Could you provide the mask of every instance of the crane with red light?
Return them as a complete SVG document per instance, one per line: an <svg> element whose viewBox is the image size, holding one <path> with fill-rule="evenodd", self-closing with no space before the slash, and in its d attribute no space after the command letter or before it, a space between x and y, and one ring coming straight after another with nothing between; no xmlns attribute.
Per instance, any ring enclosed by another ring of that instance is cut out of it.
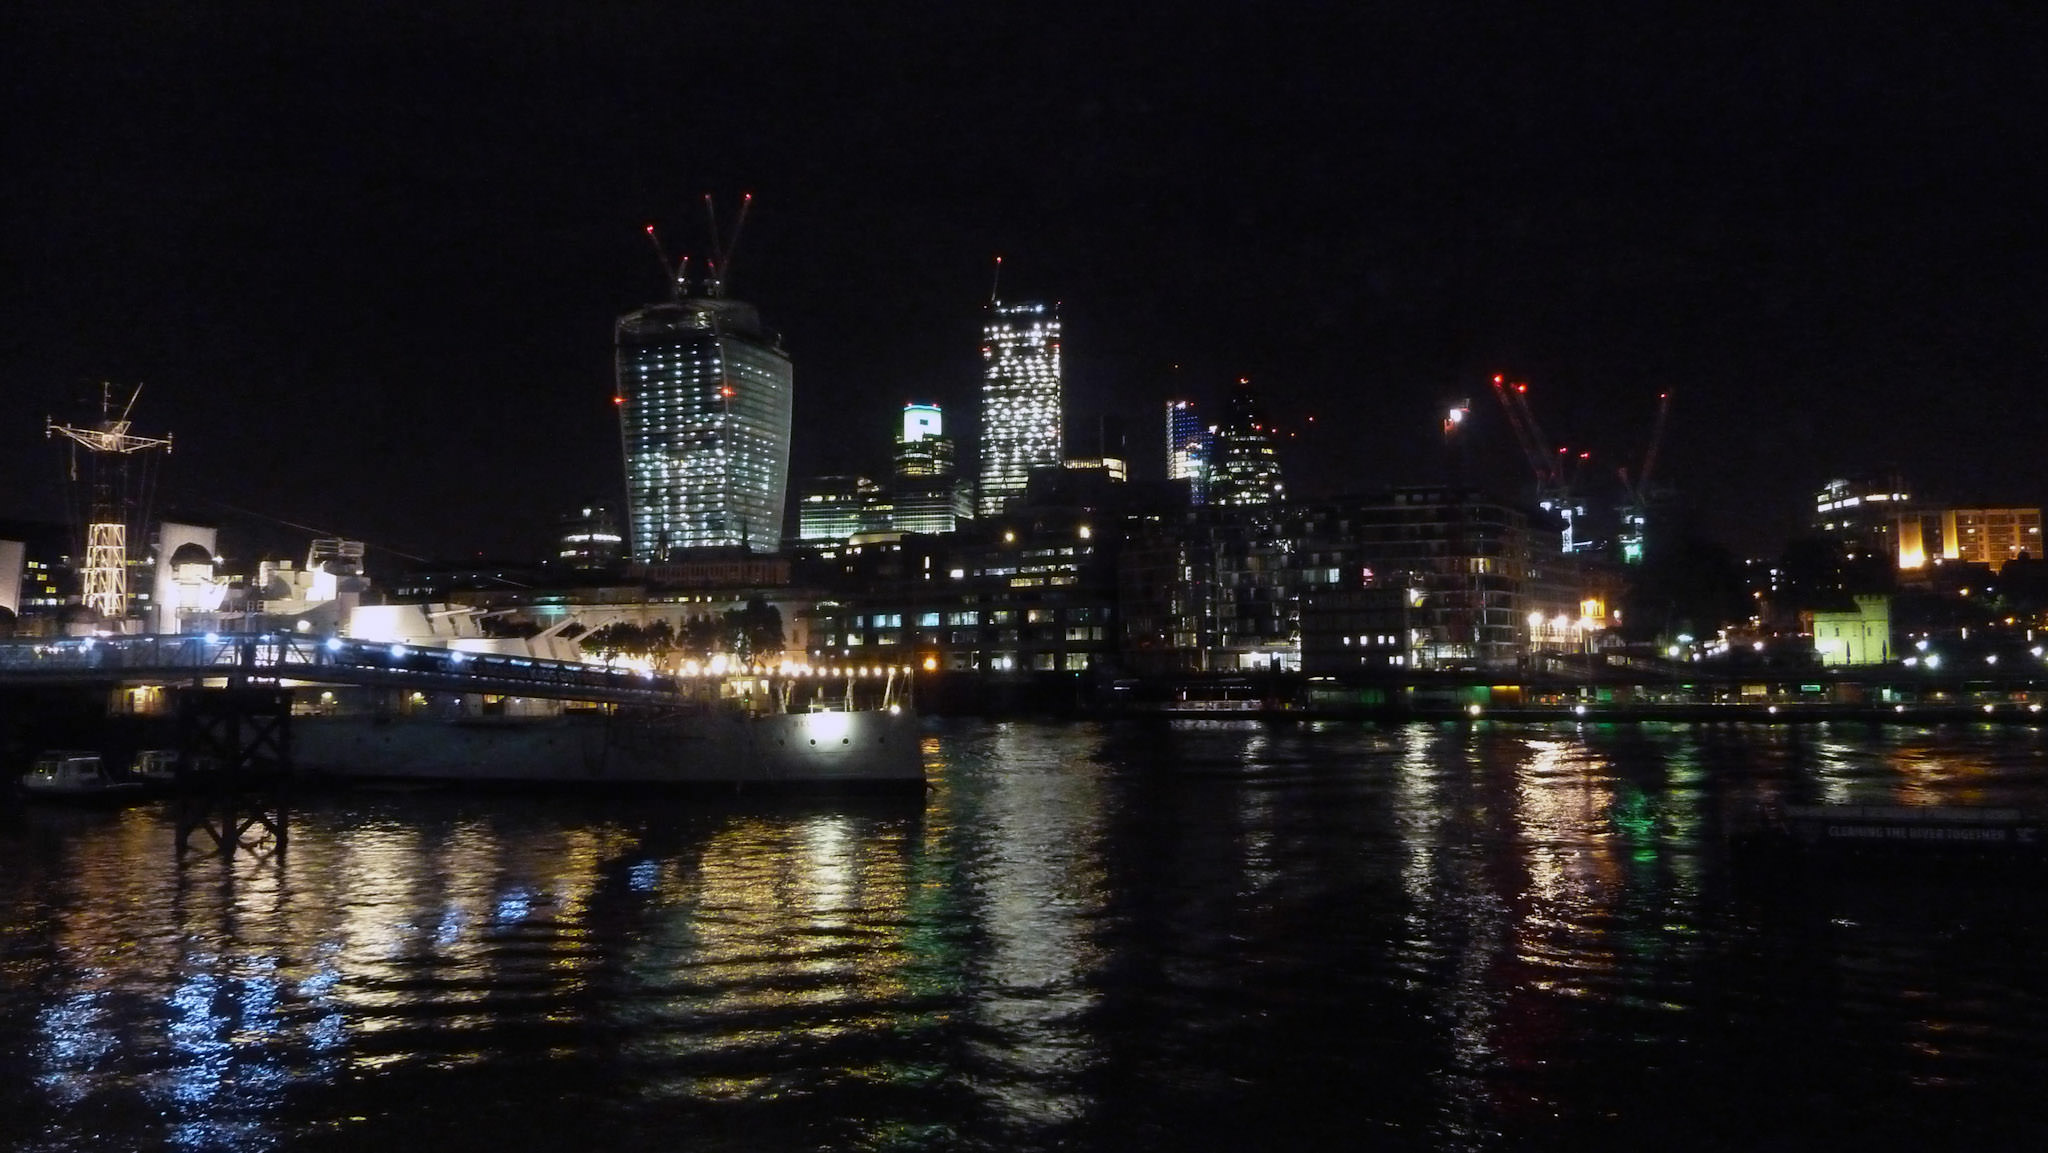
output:
<svg viewBox="0 0 2048 1153"><path fill-rule="evenodd" d="M705 262L705 274L698 288L702 297L708 299L722 299L726 282L730 279L732 262L751 206L752 193L745 193L729 233L721 229L713 194L706 193L703 198L710 233L711 255ZM685 253L671 263L654 224L650 222L643 227L669 285L672 299L679 302L690 295L689 267L690 257Z"/></svg>
<svg viewBox="0 0 2048 1153"><path fill-rule="evenodd" d="M721 237L714 197L707 192L703 198L711 236L712 253L707 265L705 296L715 299L722 297L725 283L730 277L731 265L751 205L752 193L744 194L729 236Z"/></svg>
<svg viewBox="0 0 2048 1153"><path fill-rule="evenodd" d="M673 300L680 301L687 290L689 256L683 253L674 264L669 261L654 224L650 222L644 226L644 231L653 247L657 260L663 271Z"/></svg>
<svg viewBox="0 0 2048 1153"><path fill-rule="evenodd" d="M1592 545L1576 533L1577 520L1585 512L1575 498L1582 471L1591 456L1587 451L1572 455L1568 447L1560 446L1553 451L1527 400L1528 385L1524 382L1510 382L1501 374L1492 377L1492 386L1536 481L1536 498L1539 506L1558 515L1564 522L1561 544L1565 553L1580 551Z"/></svg>

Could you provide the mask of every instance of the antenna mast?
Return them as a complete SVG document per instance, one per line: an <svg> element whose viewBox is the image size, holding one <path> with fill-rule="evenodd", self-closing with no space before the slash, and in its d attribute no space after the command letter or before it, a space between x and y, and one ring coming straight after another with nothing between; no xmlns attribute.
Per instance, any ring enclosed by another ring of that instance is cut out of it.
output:
<svg viewBox="0 0 2048 1153"><path fill-rule="evenodd" d="M160 448L169 453L173 442L169 435L159 438L133 435L129 418L142 386L138 384L115 417L110 383L102 383L101 419L90 429L46 421L46 438L64 437L91 454L91 515L87 526L86 565L83 571L83 604L97 611L102 621L112 621L127 615L128 510L126 489L117 491L117 474L128 456Z"/></svg>

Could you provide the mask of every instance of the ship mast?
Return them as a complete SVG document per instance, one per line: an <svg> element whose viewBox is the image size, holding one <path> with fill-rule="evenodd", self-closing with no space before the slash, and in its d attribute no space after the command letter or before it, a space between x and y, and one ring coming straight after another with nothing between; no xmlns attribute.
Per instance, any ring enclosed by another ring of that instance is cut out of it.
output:
<svg viewBox="0 0 2048 1153"><path fill-rule="evenodd" d="M138 384L116 417L112 402L111 384L102 383L101 418L92 428L56 424L53 418L46 422L46 437L64 437L73 443L71 479L78 480L78 448L89 454L90 509L86 539L86 563L83 572L83 605L96 611L103 622L117 620L127 615L128 507L126 488L116 484L128 456L157 449L171 451L172 437L147 437L132 433L130 415L142 388Z"/></svg>

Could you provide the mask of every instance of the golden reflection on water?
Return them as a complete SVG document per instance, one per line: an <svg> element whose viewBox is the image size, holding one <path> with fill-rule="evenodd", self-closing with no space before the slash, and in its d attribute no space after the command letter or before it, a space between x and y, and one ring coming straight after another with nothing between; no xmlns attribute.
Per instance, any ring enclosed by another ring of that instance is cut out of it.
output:
<svg viewBox="0 0 2048 1153"><path fill-rule="evenodd" d="M1955 1077L1959 1062L2010 1051L1997 998L1924 979L1941 932L1877 940L1879 962L1844 963L1830 950L1891 910L1882 904L1795 926L1816 940L1786 944L1703 891L1713 839L1732 810L1761 798L2001 804L2041 788L2040 736L1960 741L1954 731L1417 725L1375 730L1200 729L1164 782L1105 756L1095 729L1010 723L926 740L932 791L901 809L623 807L570 813L532 804L410 803L301 814L286 858L174 861L167 816L155 810L25 817L0 893L22 909L0 978L18 990L28 1077L37 1103L96 1117L110 1101L141 1100L174 1144L257 1144L244 1128L283 1114L290 1095L504 1061L629 1074L632 1101L779 1103L821 1085L944 1086L997 1128L1080 1124L1113 1106L1101 1079L1151 1076L1111 1067L1133 1051L1168 1068L1213 1052L1107 1031L1139 1008L1189 1016L1189 1029L1285 1044L1262 1033L1269 1017L1327 989L1396 1005L1377 1021L1407 1021L1437 1144L1482 1144L1510 1118L1561 1109L1573 1063L1679 1032L1668 1020L1714 1004L1697 989L1732 948L1770 957L1783 947L1854 1012L1891 1014L1887 1043L1914 1053L1913 1076ZM1319 984L1298 992L1276 974L1298 962Z"/></svg>
<svg viewBox="0 0 2048 1153"><path fill-rule="evenodd" d="M1091 931L1110 887L1102 849L1104 809L1101 766L1088 745L1057 739L1059 728L1012 722L994 727L983 755L995 771L981 781L968 810L947 815L947 825L981 845L971 880L976 920L988 939L986 950L969 962L974 994L970 1013L1003 1042L984 1046L983 1057L1013 1072L988 1084L998 1106L1023 1118L1072 1117L1086 1107L1086 1099L1062 1087L1060 1077L1093 1064L1095 1038L1080 1018L1098 999L1090 976L1103 960Z"/></svg>
<svg viewBox="0 0 2048 1153"><path fill-rule="evenodd" d="M295 1077L427 1063L444 1068L496 1055L453 1039L527 1015L555 1025L578 1025L608 1002L585 995L600 957L590 925L615 862L638 853L626 884L647 896L651 919L625 963L632 981L658 995L622 1003L643 1022L694 1016L761 1016L758 1043L877 1027L884 1015L872 1007L901 996L908 867L902 835L879 835L845 814L732 820L674 859L646 857L639 834L611 824L505 829L482 818L446 824L367 821L339 829L300 819L285 858L173 858L167 818L152 810L134 810L70 830L50 876L19 878L52 907L51 967L63 971L66 989L39 1017L38 1081L57 1103L75 1103L130 1076L119 1067L150 1051L172 1055L140 1088L200 1124L199 1115L252 1106L253 1086L276 1091ZM720 1046L746 1048L751 1036L744 1028L719 1030ZM158 1008L111 1002L155 997Z"/></svg>
<svg viewBox="0 0 2048 1153"><path fill-rule="evenodd" d="M1674 1006L1669 975L1694 948L1699 909L1697 841L1703 820L1701 768L1694 760L1635 755L1628 773L1579 730L1414 725L1402 730L1403 744L1389 759L1391 800L1400 815L1399 877L1410 904L1406 924L1413 964L1443 977L1419 982L1433 991L1432 1017L1442 1022L1450 1062L1435 1077L1445 1091L1442 1122L1447 1141L1471 1139L1498 1123L1497 1113L1550 1107L1534 1088L1504 1089L1505 1071L1540 1069L1566 1057L1565 1022L1572 1002L1637 1005L1655 1012ZM1652 732L1660 755L1680 741ZM1662 758L1665 772L1642 776Z"/></svg>
<svg viewBox="0 0 2048 1153"><path fill-rule="evenodd" d="M1878 729L1863 725L1822 724L1809 742L1793 743L1791 757L1794 767L1818 783L1817 801L1832 804L1963 805L2010 805L2030 797L2027 781L2014 779L2013 765L2042 755L2043 737L2041 729L1987 725L1934 728L1889 727Z"/></svg>

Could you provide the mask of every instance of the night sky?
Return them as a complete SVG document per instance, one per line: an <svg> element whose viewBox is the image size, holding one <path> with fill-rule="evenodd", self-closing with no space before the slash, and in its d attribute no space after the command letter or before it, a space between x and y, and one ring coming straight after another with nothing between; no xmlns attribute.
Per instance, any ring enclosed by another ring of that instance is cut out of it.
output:
<svg viewBox="0 0 2048 1153"><path fill-rule="evenodd" d="M82 385L144 383L137 431L176 435L159 502L203 517L222 504L421 556L535 555L553 514L623 487L610 375L612 320L665 290L642 224L657 223L671 251L708 251L701 195L756 195L730 285L786 336L798 385L794 475L884 469L897 406L929 398L969 432L991 259L1004 255L1004 297L1059 299L1067 322L1069 451L1088 451L1101 415L1124 414L1139 475L1160 474L1159 402L1176 393L1211 401L1248 376L1286 429L1290 486L1302 493L1441 479L1440 407L1470 396L1482 475L1508 485L1528 477L1485 381L1496 371L1522 378L1552 439L1593 451L1597 477L1641 453L1659 390L1675 395L1660 470L1738 550L1774 550L1828 475L1896 467L1919 492L1966 502L2042 502L2048 271L2048 26L2028 5L1853 6L1850 20L1712 5L1688 19L1649 5L1218 5L1127 6L658 4L17 5L0 34L4 128L0 516L61 517L60 452L41 430Z"/></svg>

